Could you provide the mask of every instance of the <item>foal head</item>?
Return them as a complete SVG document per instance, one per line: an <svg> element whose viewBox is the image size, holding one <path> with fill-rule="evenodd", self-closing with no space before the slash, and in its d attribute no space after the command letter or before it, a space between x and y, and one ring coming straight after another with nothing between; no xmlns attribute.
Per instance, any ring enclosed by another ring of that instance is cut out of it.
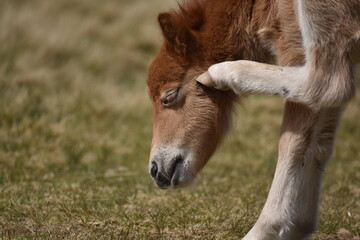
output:
<svg viewBox="0 0 360 240"><path fill-rule="evenodd" d="M231 106L234 98L232 94L225 94L215 90L207 89L195 81L196 77L200 75L205 69L199 65L193 64L192 65L182 64L183 60L167 52L166 48L163 47L159 54L150 67L149 76L149 94L153 103L154 117L153 136L151 153L149 166L150 172L156 183L161 188L172 186L186 185L192 181L197 173L201 170L216 148L225 132L229 124Z"/></svg>
<svg viewBox="0 0 360 240"><path fill-rule="evenodd" d="M253 53L244 51L237 53L239 38L235 37L233 41L229 41L228 35L231 19L238 13L229 13L229 4L234 10L233 1L228 0L222 1L199 1L195 0L182 7L180 12L161 13L158 18L164 37L164 42L157 56L150 66L147 83L149 95L153 105L154 115L154 120L152 146L149 166L150 174L160 188L166 188L172 186L181 186L189 184L203 167L216 149L228 127L233 104L236 98L232 92L224 92L207 88L197 83L195 79L211 65L220 61L247 58L253 58Z"/></svg>

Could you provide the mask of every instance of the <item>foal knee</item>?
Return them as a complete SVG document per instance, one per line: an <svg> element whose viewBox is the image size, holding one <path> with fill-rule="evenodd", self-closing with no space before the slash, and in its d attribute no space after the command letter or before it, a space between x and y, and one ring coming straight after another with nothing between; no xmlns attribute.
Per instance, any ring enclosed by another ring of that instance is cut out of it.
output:
<svg viewBox="0 0 360 240"><path fill-rule="evenodd" d="M304 90L305 98L307 95L310 104L319 108L336 107L344 105L351 100L355 93L355 87L353 75L351 59L346 47L342 46L336 46L325 44L320 46L312 46L310 52L307 56L307 61L304 68L306 73L305 92Z"/></svg>
<svg viewBox="0 0 360 240"><path fill-rule="evenodd" d="M355 88L354 81L352 75L348 74L343 74L344 76L340 73L335 73L331 76L328 74L321 75L317 73L315 75L311 76L307 80L306 89L303 93L302 99L304 99L304 103L315 109L321 110L320 109L336 107L342 106L348 103L352 99L355 94Z"/></svg>
<svg viewBox="0 0 360 240"><path fill-rule="evenodd" d="M319 100L322 102L320 102L322 107L335 107L344 105L350 101L355 94L355 89L354 82L352 77L343 78L337 77L333 77L330 82L327 90L323 97Z"/></svg>

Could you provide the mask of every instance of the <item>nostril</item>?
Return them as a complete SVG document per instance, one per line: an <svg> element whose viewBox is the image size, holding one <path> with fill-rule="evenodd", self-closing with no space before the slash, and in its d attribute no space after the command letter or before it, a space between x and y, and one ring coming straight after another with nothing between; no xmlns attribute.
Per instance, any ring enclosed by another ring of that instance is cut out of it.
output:
<svg viewBox="0 0 360 240"><path fill-rule="evenodd" d="M179 155L181 156L177 156L175 162L176 166L177 165L183 162L184 160L183 156Z"/></svg>
<svg viewBox="0 0 360 240"><path fill-rule="evenodd" d="M156 162L152 162L151 165L150 173L153 178L155 179L157 175L158 171L158 166L157 166Z"/></svg>
<svg viewBox="0 0 360 240"><path fill-rule="evenodd" d="M171 178L174 174L176 170L177 166L183 163L184 159L181 155L179 155L175 157L173 161L172 167L170 173Z"/></svg>
<svg viewBox="0 0 360 240"><path fill-rule="evenodd" d="M179 164L183 163L184 159L181 155L180 155L176 157L175 160L175 166L177 166Z"/></svg>

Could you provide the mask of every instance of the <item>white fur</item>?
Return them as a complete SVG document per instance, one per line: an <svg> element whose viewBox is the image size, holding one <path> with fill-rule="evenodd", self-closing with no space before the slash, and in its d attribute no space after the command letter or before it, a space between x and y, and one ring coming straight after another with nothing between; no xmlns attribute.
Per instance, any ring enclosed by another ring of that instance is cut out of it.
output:
<svg viewBox="0 0 360 240"><path fill-rule="evenodd" d="M238 95L255 93L259 93L269 95L278 95L294 101L306 101L305 96L305 81L307 72L306 67L284 67L266 64L243 60L230 62L225 62L213 65L208 70L209 75L215 83L215 88L220 89L231 89Z"/></svg>

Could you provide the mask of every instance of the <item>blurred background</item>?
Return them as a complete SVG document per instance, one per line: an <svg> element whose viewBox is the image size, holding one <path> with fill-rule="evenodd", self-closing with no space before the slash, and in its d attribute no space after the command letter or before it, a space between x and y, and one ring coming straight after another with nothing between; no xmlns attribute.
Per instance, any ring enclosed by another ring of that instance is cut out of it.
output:
<svg viewBox="0 0 360 240"><path fill-rule="evenodd" d="M186 189L162 191L156 188L150 178L147 170L152 130L152 111L146 88L146 75L149 64L156 54L162 41L161 33L156 21L158 13L177 6L176 1L159 0L0 0L0 239L111 239L239 239L250 229L260 212L270 186L277 158L277 143L284 101L275 97L251 96L239 105L234 120L234 129L216 154L205 168L194 185ZM324 178L319 232L312 239L360 239L360 99L358 95L349 105L339 130L335 153Z"/></svg>

